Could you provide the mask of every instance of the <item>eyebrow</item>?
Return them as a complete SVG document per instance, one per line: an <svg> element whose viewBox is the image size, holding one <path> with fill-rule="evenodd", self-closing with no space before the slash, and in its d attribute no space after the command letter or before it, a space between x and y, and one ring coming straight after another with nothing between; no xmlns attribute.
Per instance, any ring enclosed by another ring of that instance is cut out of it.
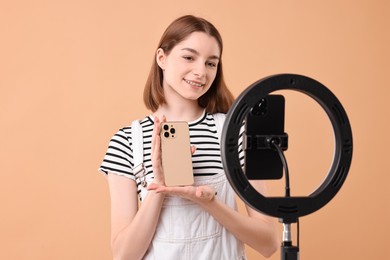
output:
<svg viewBox="0 0 390 260"><path fill-rule="evenodd" d="M197 55L201 55L200 54L197 50L190 48L186 47L188 48L183 48L180 50L185 50L193 53ZM220 59L219 56L215 55L212 55L208 58L211 59L215 59L219 60Z"/></svg>

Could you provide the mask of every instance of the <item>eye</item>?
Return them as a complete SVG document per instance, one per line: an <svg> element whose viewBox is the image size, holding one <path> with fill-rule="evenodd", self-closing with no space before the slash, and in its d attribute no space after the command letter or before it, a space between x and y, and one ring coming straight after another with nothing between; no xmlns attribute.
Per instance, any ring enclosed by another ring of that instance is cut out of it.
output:
<svg viewBox="0 0 390 260"><path fill-rule="evenodd" d="M193 61L194 60L192 56L189 56L185 55L187 56L183 56L184 59L188 61Z"/></svg>
<svg viewBox="0 0 390 260"><path fill-rule="evenodd" d="M213 68L217 67L217 63L213 62L208 62L207 64L208 66Z"/></svg>

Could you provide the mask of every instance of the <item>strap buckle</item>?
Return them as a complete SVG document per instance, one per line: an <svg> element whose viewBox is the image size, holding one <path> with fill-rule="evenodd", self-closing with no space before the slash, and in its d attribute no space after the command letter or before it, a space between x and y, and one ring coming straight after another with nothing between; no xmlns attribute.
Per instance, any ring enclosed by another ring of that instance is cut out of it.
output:
<svg viewBox="0 0 390 260"><path fill-rule="evenodd" d="M143 163L141 163L139 164L133 168L133 174L135 175L136 179L138 179L142 186L145 187L147 186L146 177L145 172L146 174L146 170Z"/></svg>

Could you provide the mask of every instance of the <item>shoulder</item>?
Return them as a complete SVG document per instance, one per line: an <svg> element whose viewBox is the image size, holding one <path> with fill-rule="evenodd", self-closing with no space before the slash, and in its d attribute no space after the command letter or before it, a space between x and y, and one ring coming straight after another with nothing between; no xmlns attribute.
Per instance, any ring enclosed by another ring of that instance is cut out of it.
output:
<svg viewBox="0 0 390 260"><path fill-rule="evenodd" d="M226 117L226 114L224 113L210 113L206 112L205 116L205 120L212 121L224 121Z"/></svg>
<svg viewBox="0 0 390 260"><path fill-rule="evenodd" d="M154 121L149 117L151 116L147 116L141 119L136 119L130 122L131 123L123 127L118 130L118 133L122 133L127 136L131 136L133 129L134 123L138 122L144 132L146 130L144 129L153 128Z"/></svg>
<svg viewBox="0 0 390 260"><path fill-rule="evenodd" d="M224 123L226 118L226 114L224 113L214 113L216 114L212 114L213 120L214 118L215 126L216 124L218 134L221 135Z"/></svg>
<svg viewBox="0 0 390 260"><path fill-rule="evenodd" d="M213 117L215 121L222 121L223 123L224 119L225 121L226 115L225 113L215 113L211 115L213 116L211 117Z"/></svg>
<svg viewBox="0 0 390 260"><path fill-rule="evenodd" d="M146 116L146 117L140 120L139 121L144 133L147 132L152 131L153 129L154 122L152 118L150 117L152 116Z"/></svg>
<svg viewBox="0 0 390 260"><path fill-rule="evenodd" d="M192 125L200 125L215 126L218 128L222 127L226 117L226 114L222 113L215 113L213 114L209 113L205 113L201 120L200 120Z"/></svg>
<svg viewBox="0 0 390 260"><path fill-rule="evenodd" d="M123 127L118 130L117 131L111 139L111 142L114 142L121 143L126 146L131 145L132 141L132 137L134 129L133 128L133 122L137 122L138 121L144 135L148 131L153 128L153 122L150 118L149 116L146 117L142 119L133 121L128 125Z"/></svg>

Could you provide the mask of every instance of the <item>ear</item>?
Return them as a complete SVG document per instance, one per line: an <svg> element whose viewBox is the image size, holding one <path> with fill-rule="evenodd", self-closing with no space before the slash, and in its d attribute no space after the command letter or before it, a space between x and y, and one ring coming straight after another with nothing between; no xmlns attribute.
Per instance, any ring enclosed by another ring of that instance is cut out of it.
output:
<svg viewBox="0 0 390 260"><path fill-rule="evenodd" d="M164 50L161 48L159 48L156 53L156 61L159 67L163 70L165 70L165 66L166 56Z"/></svg>

